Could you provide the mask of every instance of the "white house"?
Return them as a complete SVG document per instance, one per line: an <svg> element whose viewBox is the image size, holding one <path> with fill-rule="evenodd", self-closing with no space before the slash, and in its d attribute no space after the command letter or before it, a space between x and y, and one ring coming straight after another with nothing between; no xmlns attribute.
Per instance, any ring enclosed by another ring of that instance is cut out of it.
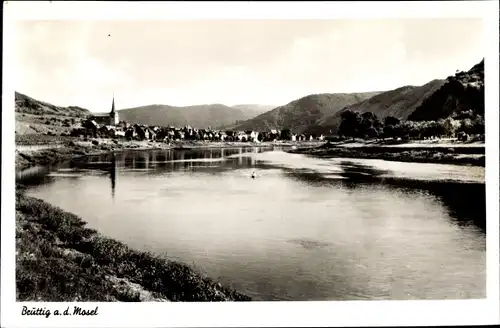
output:
<svg viewBox="0 0 500 328"><path fill-rule="evenodd" d="M251 141L256 142L258 142L258 138L259 132L253 131L251 132L249 137Z"/></svg>
<svg viewBox="0 0 500 328"><path fill-rule="evenodd" d="M124 137L125 137L125 131L121 130L115 130L115 136Z"/></svg>

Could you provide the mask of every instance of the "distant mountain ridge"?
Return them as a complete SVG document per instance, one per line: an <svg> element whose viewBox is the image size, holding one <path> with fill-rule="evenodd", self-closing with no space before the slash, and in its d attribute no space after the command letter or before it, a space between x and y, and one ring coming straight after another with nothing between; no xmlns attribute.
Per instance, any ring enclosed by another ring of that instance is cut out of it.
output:
<svg viewBox="0 0 500 328"><path fill-rule="evenodd" d="M150 125L170 126L168 125L179 126L189 125L191 126L201 128L226 126L232 124L238 121L245 120L255 115L253 111L239 108L231 107L221 104L209 104L180 107L165 105L155 105L143 106L118 110L120 120L124 120L128 122Z"/></svg>
<svg viewBox="0 0 500 328"><path fill-rule="evenodd" d="M458 72L445 80L441 79L436 79L420 86L404 86L396 89L383 92L339 94L321 94L311 95L301 98L262 114L241 124L233 125L233 129L244 130L264 130L289 128L295 133L310 133L314 134L325 133L336 133L341 121L341 114L348 110L360 112L371 112L381 119L390 116L405 120L425 120L429 121L447 117L459 112L471 110L480 115L484 115L484 59L466 72Z"/></svg>
<svg viewBox="0 0 500 328"><path fill-rule="evenodd" d="M251 104L237 104L239 105L234 105L230 107L241 109L248 112L248 114L252 114L255 113L257 114L249 117L248 118L248 119L252 118L257 115L268 111L277 107L279 106L275 105L271 105Z"/></svg>
<svg viewBox="0 0 500 328"><path fill-rule="evenodd" d="M318 125L309 127L309 133L319 132L323 133L331 131L336 133L341 121L341 116L343 112L348 110L360 112L371 112L375 114L380 118L391 116L406 120L422 102L433 94L443 86L446 81L435 79L421 86L405 86L392 90L381 93L361 102L350 105L331 115L325 116L318 121Z"/></svg>
<svg viewBox="0 0 500 328"><path fill-rule="evenodd" d="M312 94L293 101L285 105L280 106L238 125L233 126L232 129L243 130L258 130L263 131L271 129L291 128L294 132L301 133L309 128L309 126L317 124L318 120L324 116L333 114L345 106L362 101L380 93L381 92L365 92L363 93L336 93Z"/></svg>
<svg viewBox="0 0 500 328"><path fill-rule="evenodd" d="M84 108L76 106L70 106L66 107L58 106L41 101L35 99L16 91L15 94L15 111L19 113L39 115L54 115L67 116L82 117L90 115L90 111Z"/></svg>
<svg viewBox="0 0 500 328"><path fill-rule="evenodd" d="M174 126L188 125L200 128L219 128L239 130L251 130L264 131L272 129L290 129L295 133L336 133L341 120L341 113L348 110L374 113L380 118L391 116L406 120L435 120L448 117L460 112L472 110L477 114L484 116L484 59L466 72L458 72L444 80L433 80L421 86L405 86L389 91L354 93L333 93L311 94L281 106L250 104L242 104L231 106L220 104L210 104L180 107L165 105L151 105L119 110L120 120L147 125ZM15 91L15 112L42 115L56 115L84 117L93 114L86 109L74 106L63 107L57 106L34 99Z"/></svg>

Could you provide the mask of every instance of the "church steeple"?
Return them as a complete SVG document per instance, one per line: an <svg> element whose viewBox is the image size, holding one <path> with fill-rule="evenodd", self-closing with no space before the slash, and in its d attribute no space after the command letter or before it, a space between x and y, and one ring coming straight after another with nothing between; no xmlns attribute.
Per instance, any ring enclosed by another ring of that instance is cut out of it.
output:
<svg viewBox="0 0 500 328"><path fill-rule="evenodd" d="M115 111L115 107L114 96L114 91L113 93L112 106L111 111L112 115Z"/></svg>
<svg viewBox="0 0 500 328"><path fill-rule="evenodd" d="M113 93L112 106L111 111L109 115L110 117L110 125L118 125L119 123L119 117L118 112L115 111L115 107L114 92Z"/></svg>

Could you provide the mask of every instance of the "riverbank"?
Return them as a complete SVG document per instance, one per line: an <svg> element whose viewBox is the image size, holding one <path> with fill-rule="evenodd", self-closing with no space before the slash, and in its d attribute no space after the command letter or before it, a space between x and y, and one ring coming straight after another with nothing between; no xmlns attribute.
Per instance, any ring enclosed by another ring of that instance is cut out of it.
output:
<svg viewBox="0 0 500 328"><path fill-rule="evenodd" d="M297 145L297 142L282 142L284 141L255 143L251 142L219 142L187 141L167 143L163 142L118 140L99 138L84 141L78 138L63 138L59 137L50 139L46 137L39 139L26 137L16 141L16 170L20 170L37 165L47 165L78 157L130 150L179 149L220 148L243 147L260 147L283 146L283 147ZM301 142L300 146L312 146L324 143L316 142Z"/></svg>
<svg viewBox="0 0 500 328"><path fill-rule="evenodd" d="M161 258L150 253L136 251L119 242L101 235L97 231L85 227L86 223L76 215L64 211L41 200L27 196L20 187L16 192L16 280L18 301L250 301L250 297L224 287L219 283L196 271L187 265Z"/></svg>
<svg viewBox="0 0 500 328"><path fill-rule="evenodd" d="M371 159L378 159L391 161L448 164L469 165L485 167L485 150L484 143L461 143L455 142L443 141L434 143L426 142L418 142L394 144L383 144L372 142L331 142L315 147L304 147L288 150L291 153L304 154L317 157L330 158L337 157L348 158Z"/></svg>
<svg viewBox="0 0 500 328"><path fill-rule="evenodd" d="M25 195L22 185L16 184L16 270L17 300L22 301L215 301L247 301L251 299L247 296L227 288L185 264L164 259L149 253L136 251L119 242L101 235L97 231L85 227L86 223L74 214L66 212L41 200ZM170 149L181 145L138 141L115 141L111 139L94 139L86 141L75 138L58 138L25 139L16 143L16 169L21 170L36 165L48 165L73 158L116 151L147 149ZM206 145L194 144L190 148L195 148L217 145L210 144ZM218 147L242 145L226 143Z"/></svg>

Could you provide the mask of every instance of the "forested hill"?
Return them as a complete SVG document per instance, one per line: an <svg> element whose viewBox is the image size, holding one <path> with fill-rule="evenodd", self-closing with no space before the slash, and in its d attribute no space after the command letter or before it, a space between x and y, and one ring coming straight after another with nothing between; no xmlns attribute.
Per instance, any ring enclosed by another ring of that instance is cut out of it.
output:
<svg viewBox="0 0 500 328"><path fill-rule="evenodd" d="M408 118L415 121L436 120L448 117L454 114L466 111L471 110L476 114L484 116L485 107L484 98L484 58L481 62L475 65L467 72L462 71L457 73L453 76L448 77L445 84L438 90L425 100Z"/></svg>
<svg viewBox="0 0 500 328"><path fill-rule="evenodd" d="M370 112L381 118L392 116L401 119L407 119L413 112L426 99L439 89L446 81L444 80L434 80L421 86L406 86L381 93L363 101L345 107L332 115L325 116L319 120L318 125L309 127L309 132L319 132L324 133L330 131L335 134L340 124L342 113L346 111L356 111L362 113Z"/></svg>
<svg viewBox="0 0 500 328"><path fill-rule="evenodd" d="M215 128L234 124L238 121L243 121L256 115L254 111L231 107L221 104L208 104L204 105L198 105L182 107L178 107L166 105L151 105L125 109L119 110L120 120L124 120L128 122L149 125L172 126L181 126L188 125L199 128L206 128L210 127Z"/></svg>
<svg viewBox="0 0 500 328"><path fill-rule="evenodd" d="M264 131L272 129L277 129L288 128L295 132L300 133L306 130L309 126L316 125L321 118L326 115L332 115L345 106L359 102L369 98L380 92L366 92L364 93L343 93L321 94L315 94L306 96L262 114L239 125L232 127L237 130L253 130Z"/></svg>

